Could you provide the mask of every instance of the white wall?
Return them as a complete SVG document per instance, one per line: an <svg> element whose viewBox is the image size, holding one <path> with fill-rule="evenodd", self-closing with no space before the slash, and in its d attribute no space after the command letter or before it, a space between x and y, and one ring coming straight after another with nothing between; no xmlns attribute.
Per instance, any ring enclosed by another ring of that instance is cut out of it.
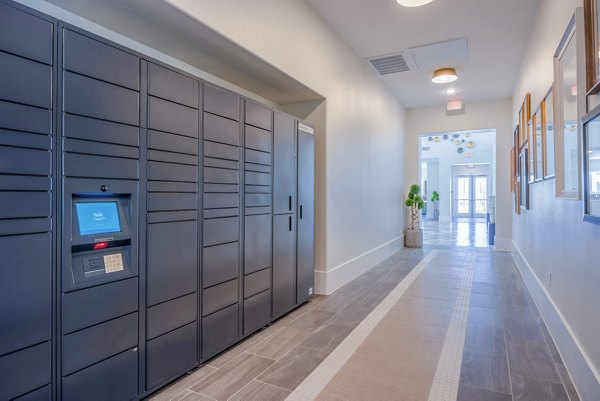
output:
<svg viewBox="0 0 600 401"><path fill-rule="evenodd" d="M370 68L351 51L303 0L226 0L217 2L210 0L169 0L173 4L216 31L326 97L325 131L317 130L317 151L322 157L316 173L323 184L318 187L318 218L326 220L325 226L320 225L317 246L316 291L329 293L366 270L402 246L403 217L402 199L404 184L404 109L376 77Z"/></svg>
<svg viewBox="0 0 600 401"><path fill-rule="evenodd" d="M511 124L512 112L512 103L510 98L490 101L473 103L466 103L465 114L448 116L444 106L412 109L407 111L406 158L406 183L418 182L419 176L419 138L421 134L460 131L476 131L490 129L496 129L496 150L495 155L496 167L495 189L496 197L496 228L495 249L499 251L511 251L511 216L512 210L510 186L510 153L513 131Z"/></svg>
<svg viewBox="0 0 600 401"><path fill-rule="evenodd" d="M530 186L530 209L513 216L513 254L555 341L563 359L583 400L598 400L600 392L600 319L598 309L600 302L600 226L582 222L582 201L555 198L555 179L538 182ZM533 35L528 46L527 56L524 60L513 98L513 122L518 120L518 109L526 92L532 92L532 108L536 108L553 81L553 55L576 8L582 5L582 0L546 0L542 5ZM577 61L581 66L584 61L581 52ZM579 95L583 96L584 89L579 88Z"/></svg>

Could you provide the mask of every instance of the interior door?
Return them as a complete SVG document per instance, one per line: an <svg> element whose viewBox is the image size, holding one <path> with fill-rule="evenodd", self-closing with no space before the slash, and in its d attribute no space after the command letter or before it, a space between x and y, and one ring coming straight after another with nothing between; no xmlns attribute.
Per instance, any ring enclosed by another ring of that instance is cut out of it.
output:
<svg viewBox="0 0 600 401"><path fill-rule="evenodd" d="M455 187L454 212L455 217L471 217L473 212L471 198L472 200L472 183L471 176L464 175L456 176L455 183Z"/></svg>
<svg viewBox="0 0 600 401"><path fill-rule="evenodd" d="M472 176L473 199L474 203L473 212L473 217L486 217L487 213L487 202L488 176Z"/></svg>
<svg viewBox="0 0 600 401"><path fill-rule="evenodd" d="M487 213L488 183L488 176L484 175L457 175L455 181L454 217L464 217L473 218L486 217Z"/></svg>

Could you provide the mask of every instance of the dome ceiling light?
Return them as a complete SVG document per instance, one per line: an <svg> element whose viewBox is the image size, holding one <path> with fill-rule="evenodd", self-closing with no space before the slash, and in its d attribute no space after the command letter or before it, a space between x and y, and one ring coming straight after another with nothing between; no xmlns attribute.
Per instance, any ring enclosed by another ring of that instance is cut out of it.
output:
<svg viewBox="0 0 600 401"><path fill-rule="evenodd" d="M432 82L441 84L453 82L457 80L458 78L457 74L456 69L451 67L443 68L437 70L433 73Z"/></svg>
<svg viewBox="0 0 600 401"><path fill-rule="evenodd" d="M429 3L433 1L434 0L396 0L399 5L407 7L415 7L422 6Z"/></svg>

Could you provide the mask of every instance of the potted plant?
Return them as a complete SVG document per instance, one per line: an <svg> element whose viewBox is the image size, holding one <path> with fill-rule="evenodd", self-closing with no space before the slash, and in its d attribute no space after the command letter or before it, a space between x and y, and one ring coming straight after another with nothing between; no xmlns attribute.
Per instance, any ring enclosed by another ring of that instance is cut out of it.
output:
<svg viewBox="0 0 600 401"><path fill-rule="evenodd" d="M440 199L439 194L437 191L433 191L430 199L433 204L432 219L434 220L438 220L439 218L439 201Z"/></svg>
<svg viewBox="0 0 600 401"><path fill-rule="evenodd" d="M408 219L408 225L405 234L405 247L416 248L422 247L423 241L423 232L420 223L420 210L426 205L421 195L421 189L419 185L413 183L409 190L408 197L405 202L405 204L408 208L409 212Z"/></svg>

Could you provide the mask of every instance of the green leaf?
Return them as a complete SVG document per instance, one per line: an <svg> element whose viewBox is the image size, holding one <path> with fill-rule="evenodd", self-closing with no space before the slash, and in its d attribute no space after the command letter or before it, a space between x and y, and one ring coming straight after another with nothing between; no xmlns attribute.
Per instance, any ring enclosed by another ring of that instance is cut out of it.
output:
<svg viewBox="0 0 600 401"><path fill-rule="evenodd" d="M408 207L412 207L414 205L414 201L412 199L408 199L405 201L405 205Z"/></svg>
<svg viewBox="0 0 600 401"><path fill-rule="evenodd" d="M421 190L419 185L415 184L412 184L410 188L410 193L417 194L419 194Z"/></svg>
<svg viewBox="0 0 600 401"><path fill-rule="evenodd" d="M426 204L422 201L418 203L418 209L423 209L425 205Z"/></svg>
<svg viewBox="0 0 600 401"><path fill-rule="evenodd" d="M414 199L415 195L414 193L410 192L409 191L408 198L410 199Z"/></svg>

